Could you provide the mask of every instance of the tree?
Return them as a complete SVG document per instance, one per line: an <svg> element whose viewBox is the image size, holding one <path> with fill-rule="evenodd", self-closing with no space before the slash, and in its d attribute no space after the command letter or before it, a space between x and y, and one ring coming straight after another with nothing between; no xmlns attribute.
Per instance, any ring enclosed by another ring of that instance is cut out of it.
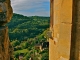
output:
<svg viewBox="0 0 80 60"><path fill-rule="evenodd" d="M43 53L42 56L41 60L49 60L49 54L47 53Z"/></svg>
<svg viewBox="0 0 80 60"><path fill-rule="evenodd" d="M21 43L17 40L15 40L11 42L12 46L14 47L20 44Z"/></svg>

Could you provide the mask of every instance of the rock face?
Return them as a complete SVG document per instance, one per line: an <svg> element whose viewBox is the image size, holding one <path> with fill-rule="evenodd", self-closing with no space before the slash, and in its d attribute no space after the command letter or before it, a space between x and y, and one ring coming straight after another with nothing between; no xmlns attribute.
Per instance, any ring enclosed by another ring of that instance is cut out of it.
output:
<svg viewBox="0 0 80 60"><path fill-rule="evenodd" d="M10 0L0 0L0 60L13 60L13 54L12 56L13 49L10 43L8 33L8 27L4 25L11 20L12 14L13 13L12 10L10 3Z"/></svg>
<svg viewBox="0 0 80 60"><path fill-rule="evenodd" d="M0 3L0 25L2 25L10 21L12 16L13 10L12 12L12 8L10 4L11 4L10 1L11 0L2 0ZM3 1L3 2L2 3L2 1Z"/></svg>
<svg viewBox="0 0 80 60"><path fill-rule="evenodd" d="M0 60L11 60L9 59L13 57L11 57L12 49L12 48L10 44L8 33L8 27L3 27L5 26L1 27L0 28Z"/></svg>

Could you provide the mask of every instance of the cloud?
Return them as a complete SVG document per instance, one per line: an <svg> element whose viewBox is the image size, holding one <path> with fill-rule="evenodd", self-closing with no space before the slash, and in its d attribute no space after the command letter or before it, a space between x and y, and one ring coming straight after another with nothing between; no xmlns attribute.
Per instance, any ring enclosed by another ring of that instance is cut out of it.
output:
<svg viewBox="0 0 80 60"><path fill-rule="evenodd" d="M49 12L50 14L49 10L50 12L50 5L49 7L50 3L49 5L50 1L48 0L11 0L11 2L13 10L14 13L18 13L29 16L32 15L30 16L35 15L41 16L39 15L44 16L50 16Z"/></svg>

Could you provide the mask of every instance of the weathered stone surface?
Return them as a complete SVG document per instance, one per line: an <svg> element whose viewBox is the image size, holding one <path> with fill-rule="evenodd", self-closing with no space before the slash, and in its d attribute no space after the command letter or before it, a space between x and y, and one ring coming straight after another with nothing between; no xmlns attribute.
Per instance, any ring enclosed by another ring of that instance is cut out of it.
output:
<svg viewBox="0 0 80 60"><path fill-rule="evenodd" d="M0 60L10 60L11 57L12 59L11 55L12 51L13 51L11 46L10 43L8 36L8 28L6 27L0 27Z"/></svg>
<svg viewBox="0 0 80 60"><path fill-rule="evenodd" d="M11 19L13 14L13 11L11 5L11 1L10 0L6 0L5 2L7 9L7 21L8 23Z"/></svg>
<svg viewBox="0 0 80 60"><path fill-rule="evenodd" d="M13 47L11 45L9 40L9 36L8 36L8 27L5 26L2 26L11 20L11 17L12 17L12 13L14 13L12 12L12 9L10 4L10 0L3 0L2 1L0 0L0 60L13 60L13 55L12 54L13 54ZM2 2L3 1L3 2Z"/></svg>
<svg viewBox="0 0 80 60"><path fill-rule="evenodd" d="M72 20L73 24L72 29L72 33L71 46L71 51L70 60L80 60L80 53L79 55L80 51L79 53L80 49L80 0L74 0L73 3L74 4L73 7L73 22Z"/></svg>
<svg viewBox="0 0 80 60"><path fill-rule="evenodd" d="M53 0L53 9L54 7L53 12L54 12L53 15L53 19L51 16L51 20L52 19L54 23L53 24L51 23L53 25L53 29L51 26L50 29L54 32L52 34L54 39L53 40L51 39L48 41L50 42L49 49L49 60L69 60L70 56L70 50L71 36L72 21L72 0Z"/></svg>
<svg viewBox="0 0 80 60"><path fill-rule="evenodd" d="M0 25L2 25L10 21L12 16L12 12L13 14L11 5L10 0L5 0L4 2L0 2ZM5 16L3 20L3 18L4 14ZM2 14L3 14L3 15L2 16Z"/></svg>

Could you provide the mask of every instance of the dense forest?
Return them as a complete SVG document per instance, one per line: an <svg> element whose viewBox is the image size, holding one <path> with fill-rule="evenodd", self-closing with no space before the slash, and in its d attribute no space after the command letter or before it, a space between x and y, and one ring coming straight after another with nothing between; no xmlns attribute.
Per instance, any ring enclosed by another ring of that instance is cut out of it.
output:
<svg viewBox="0 0 80 60"><path fill-rule="evenodd" d="M32 51L36 52L37 50L33 49L35 50L32 50L34 47L34 45L39 44L42 42L46 42L47 41L47 37L46 34L49 29L50 17L36 16L29 16L29 17L19 14L14 13L12 18L10 22L7 24L9 28L9 36L12 46L13 44L14 50L14 56L16 60L17 60L18 56L19 58L20 53L24 53L24 60L29 60L29 58L30 58L32 53L34 52ZM48 58L44 56L47 56L48 56L48 49L46 49L40 52L40 50L38 50L38 51L39 55L41 55L42 55L41 60L44 60L44 57L45 57L46 60L48 60ZM40 60L36 58L35 60ZM37 56L39 57L41 57L39 56Z"/></svg>

